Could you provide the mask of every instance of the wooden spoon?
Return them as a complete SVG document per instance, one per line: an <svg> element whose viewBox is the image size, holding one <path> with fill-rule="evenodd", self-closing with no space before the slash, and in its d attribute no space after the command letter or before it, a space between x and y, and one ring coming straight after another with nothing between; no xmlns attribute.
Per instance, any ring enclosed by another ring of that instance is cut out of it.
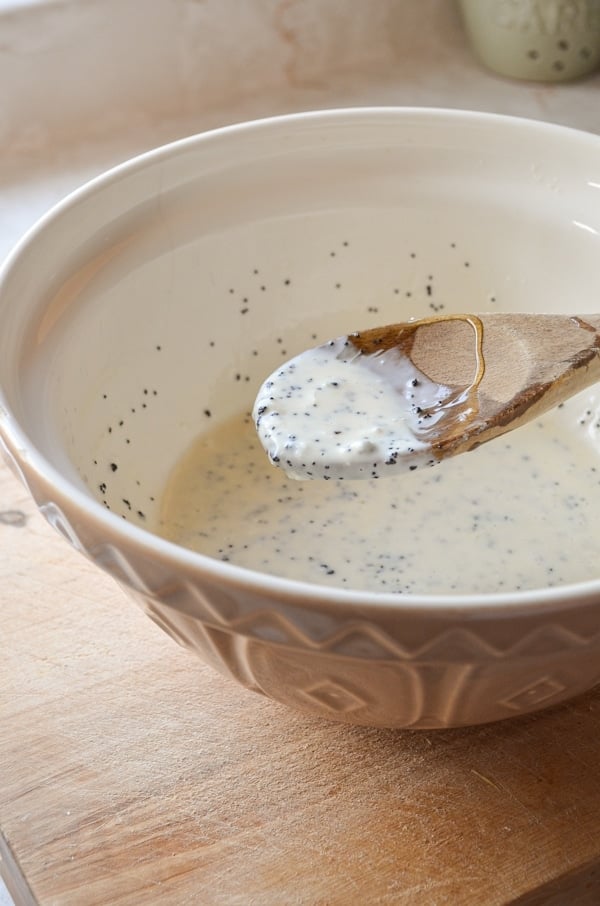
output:
<svg viewBox="0 0 600 906"><path fill-rule="evenodd" d="M600 379L600 315L565 316L511 313L455 314L370 329L340 338L297 357L274 373L260 391L255 408L255 419L260 437L272 460L297 478L368 478L394 474L393 466L411 470L470 450L529 421ZM375 417L377 428L366 430L372 411L371 406L323 406L328 394L333 397L342 383L355 403L357 391L365 381L373 381L375 371L378 384L386 384L391 403ZM340 369L343 380L326 379L327 350L330 364ZM313 396L299 400L302 369ZM404 442L398 441L392 421L404 424ZM429 390L424 403L412 386L422 391L425 385ZM315 370L315 381L306 377L306 368ZM354 442L352 432L358 428L358 442Z"/></svg>

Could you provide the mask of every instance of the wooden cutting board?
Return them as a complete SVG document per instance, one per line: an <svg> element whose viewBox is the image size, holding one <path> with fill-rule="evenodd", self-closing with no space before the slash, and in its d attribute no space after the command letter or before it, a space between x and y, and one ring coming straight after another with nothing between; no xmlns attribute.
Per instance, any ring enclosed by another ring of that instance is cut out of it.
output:
<svg viewBox="0 0 600 906"><path fill-rule="evenodd" d="M344 727L296 714L222 679L162 634L117 588L48 528L14 479L0 467L0 867L17 903L62 906L185 904L241 906L336 906L340 904L590 904L600 902L600 690L543 715L463 731L399 732Z"/></svg>

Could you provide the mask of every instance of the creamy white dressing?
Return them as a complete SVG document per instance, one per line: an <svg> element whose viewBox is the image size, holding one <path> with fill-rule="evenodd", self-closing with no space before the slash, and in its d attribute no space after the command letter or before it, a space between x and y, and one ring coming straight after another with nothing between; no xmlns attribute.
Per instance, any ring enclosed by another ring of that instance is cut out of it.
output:
<svg viewBox="0 0 600 906"><path fill-rule="evenodd" d="M585 401L578 397L528 425L473 452L444 461L443 466L384 481L291 481L282 471L271 466L258 441L251 416L243 414L202 434L174 470L164 495L159 532L178 543L218 559L279 576L343 588L395 593L450 594L501 592L552 586L597 578L600 570L600 401L591 393Z"/></svg>
<svg viewBox="0 0 600 906"><path fill-rule="evenodd" d="M340 337L321 346L305 351L276 370L263 384L258 393L253 412L257 433L271 461L282 468L291 478L304 479L387 477L393 472L415 470L422 465L433 465L436 461L428 435L452 398L452 389L432 381L415 368L412 362L395 348L373 355L361 355L346 337Z"/></svg>

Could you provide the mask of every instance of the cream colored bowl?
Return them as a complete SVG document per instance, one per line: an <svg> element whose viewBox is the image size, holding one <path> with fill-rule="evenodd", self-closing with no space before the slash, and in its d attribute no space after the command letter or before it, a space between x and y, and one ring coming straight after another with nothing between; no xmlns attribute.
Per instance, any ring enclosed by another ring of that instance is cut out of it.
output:
<svg viewBox="0 0 600 906"><path fill-rule="evenodd" d="M454 307L486 308L502 286L504 308L597 311L600 261L600 138L539 123L476 113L401 109L366 109L303 114L225 128L160 148L112 170L67 198L27 235L3 268L0 285L0 432L4 454L51 524L75 547L116 578L167 633L228 676L285 704L330 718L376 726L430 728L494 721L549 706L592 687L600 678L600 581L513 594L418 596L345 591L289 581L210 559L167 542L152 531L170 469L202 428L202 412L209 407L216 421L251 405L258 385L281 358L280 336L291 355L306 347L314 330L324 339L349 329L429 313L424 276L434 269ZM416 292L409 298L392 293L400 259L411 262ZM242 287L253 294L251 310L242 313ZM352 255L335 254L351 238Z"/></svg>

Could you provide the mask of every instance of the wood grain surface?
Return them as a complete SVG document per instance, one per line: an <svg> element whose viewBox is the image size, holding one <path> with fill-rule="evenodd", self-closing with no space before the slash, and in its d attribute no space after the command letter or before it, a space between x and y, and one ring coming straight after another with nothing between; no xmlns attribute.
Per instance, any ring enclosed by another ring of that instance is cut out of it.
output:
<svg viewBox="0 0 600 906"><path fill-rule="evenodd" d="M162 634L109 579L99 573L48 528L8 471L0 467L0 867L17 903L65 906L184 904L271 906L358 904L471 904L538 903L540 892L551 891L554 903L599 902L600 814L600 690L553 711L501 724L457 731L397 732L344 727L296 714L224 680Z"/></svg>

